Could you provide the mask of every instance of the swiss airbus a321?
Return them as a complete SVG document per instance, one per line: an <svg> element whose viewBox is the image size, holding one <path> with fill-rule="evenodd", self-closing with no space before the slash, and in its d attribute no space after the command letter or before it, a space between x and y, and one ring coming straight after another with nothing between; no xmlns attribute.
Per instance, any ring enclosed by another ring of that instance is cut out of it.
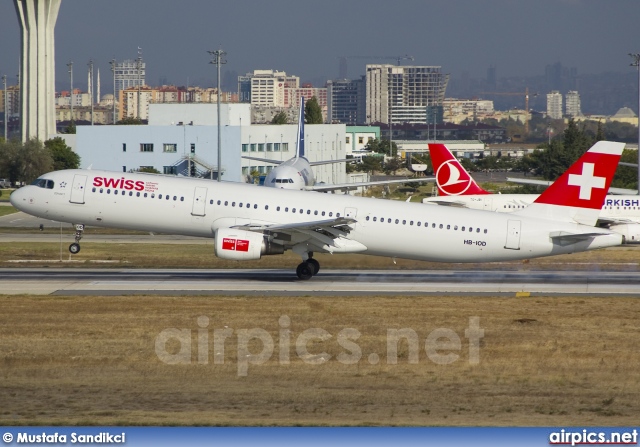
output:
<svg viewBox="0 0 640 447"><path fill-rule="evenodd" d="M540 196L536 194L491 194L479 186L445 145L432 142L429 147L433 168L436 173L436 180L439 196L423 199L423 203L463 207L509 213L525 208L535 201ZM636 195L607 195L599 215L596 225L623 234L626 243L635 244L640 243L640 197Z"/></svg>
<svg viewBox="0 0 640 447"><path fill-rule="evenodd" d="M339 195L313 194L302 191L262 188L240 183L213 182L209 180L139 173L122 173L90 170L63 170L42 175L33 184L16 190L11 196L11 203L20 210L35 216L76 225L76 242L70 245L70 251L77 252L84 225L118 228L214 238L214 252L220 258L239 260L256 260L265 255L275 255L291 250L303 258L296 270L299 279L308 279L319 272L320 264L313 257L315 253L354 253L419 260L449 262L507 261L570 253L620 245L623 239L621 234L594 227L624 146L620 143L598 142L529 207L511 214L506 214L452 207L435 207L414 203Z"/></svg>

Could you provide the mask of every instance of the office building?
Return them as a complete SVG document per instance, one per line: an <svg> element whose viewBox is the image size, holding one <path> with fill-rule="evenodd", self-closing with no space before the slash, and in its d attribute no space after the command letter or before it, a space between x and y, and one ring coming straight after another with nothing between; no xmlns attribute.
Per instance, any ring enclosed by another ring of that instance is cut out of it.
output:
<svg viewBox="0 0 640 447"><path fill-rule="evenodd" d="M569 117L576 117L581 115L581 107L580 96L577 91L569 91L565 96L565 115Z"/></svg>
<svg viewBox="0 0 640 447"><path fill-rule="evenodd" d="M354 126L365 123L366 119L366 101L365 80L364 75L361 79L355 80L342 79L329 81L327 83L327 121L333 123L339 123Z"/></svg>
<svg viewBox="0 0 640 447"><path fill-rule="evenodd" d="M562 94L558 91L555 90L548 94L547 95L547 116L552 119L561 119L563 115L563 99Z"/></svg>

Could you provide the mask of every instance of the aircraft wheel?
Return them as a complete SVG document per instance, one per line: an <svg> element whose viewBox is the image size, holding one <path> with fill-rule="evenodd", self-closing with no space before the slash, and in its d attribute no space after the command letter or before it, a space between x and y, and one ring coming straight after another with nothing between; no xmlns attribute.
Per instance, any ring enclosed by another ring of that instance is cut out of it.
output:
<svg viewBox="0 0 640 447"><path fill-rule="evenodd" d="M307 262L303 262L297 266L296 273L299 279L303 280L307 280L312 278L314 269L313 265Z"/></svg>
<svg viewBox="0 0 640 447"><path fill-rule="evenodd" d="M320 263L316 260L313 258L309 258L306 262L312 265L313 269L313 275L315 275L319 272L320 268Z"/></svg>
<svg viewBox="0 0 640 447"><path fill-rule="evenodd" d="M69 250L71 254L75 254L79 253L81 248L79 244L77 243L73 243L69 245Z"/></svg>

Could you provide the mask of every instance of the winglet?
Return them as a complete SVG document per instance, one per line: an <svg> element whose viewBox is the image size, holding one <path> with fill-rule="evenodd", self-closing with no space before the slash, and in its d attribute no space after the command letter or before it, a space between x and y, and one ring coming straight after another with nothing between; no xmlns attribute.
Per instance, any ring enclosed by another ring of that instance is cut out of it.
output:
<svg viewBox="0 0 640 447"><path fill-rule="evenodd" d="M553 219L569 221L591 226L595 225L617 168L625 143L599 141L586 152L537 198L533 204L516 214L528 215Z"/></svg>
<svg viewBox="0 0 640 447"><path fill-rule="evenodd" d="M431 143L428 145L432 162L433 168L436 174L436 181L439 195L444 196L454 195L489 194L489 192L480 187L464 168L452 153L444 144L436 143Z"/></svg>
<svg viewBox="0 0 640 447"><path fill-rule="evenodd" d="M301 101L300 105L298 121L298 135L296 155L296 159L300 157L304 157L305 153L304 146L304 121L305 117L304 114L304 97L301 97Z"/></svg>

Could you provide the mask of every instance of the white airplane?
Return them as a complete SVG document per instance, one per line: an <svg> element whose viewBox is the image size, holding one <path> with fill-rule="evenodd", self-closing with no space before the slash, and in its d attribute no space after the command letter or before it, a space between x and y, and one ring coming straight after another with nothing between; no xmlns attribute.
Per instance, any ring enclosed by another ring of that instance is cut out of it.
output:
<svg viewBox="0 0 640 447"><path fill-rule="evenodd" d="M265 177L264 186L284 189L326 192L340 190L353 190L359 187L391 184L396 183L409 183L435 181L433 178L419 178L378 181L345 183L341 184L316 184L316 179L312 167L321 165L338 163L355 162L355 159L341 159L310 162L305 156L304 143L304 98L302 98L299 111L298 122L298 137L295 157L284 161L248 156L243 156L242 158L278 165Z"/></svg>
<svg viewBox="0 0 640 447"><path fill-rule="evenodd" d="M77 253L85 225L214 238L214 253L221 258L235 260L254 260L291 250L303 258L296 270L299 279L309 279L319 271L320 266L313 253L355 253L418 260L449 262L474 262L507 261L578 252L620 245L624 239L621 234L593 227L625 144L599 141L530 206L511 214L506 214L452 207L433 207L415 203L340 195L312 194L303 191L271 190L246 184L151 174L85 170L63 170L42 175L30 185L17 190L9 197L12 205L23 212L47 219L75 224L77 241L69 246L71 253Z"/></svg>
<svg viewBox="0 0 640 447"><path fill-rule="evenodd" d="M446 146L442 144L428 144L434 171L436 172L436 182L440 196L423 199L423 203L454 206L498 212L509 213L525 208L535 201L540 196L536 194L491 194L479 186ZM623 235L626 243L640 243L640 195L607 195L598 218L597 226L607 228Z"/></svg>

